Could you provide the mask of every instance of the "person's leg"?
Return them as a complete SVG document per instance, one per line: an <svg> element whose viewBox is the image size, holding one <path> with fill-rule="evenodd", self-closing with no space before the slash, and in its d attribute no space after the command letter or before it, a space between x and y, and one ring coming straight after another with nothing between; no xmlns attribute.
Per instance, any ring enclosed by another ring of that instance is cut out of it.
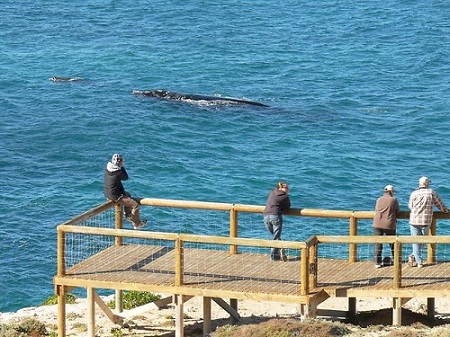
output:
<svg viewBox="0 0 450 337"><path fill-rule="evenodd" d="M418 244L412 244L413 254L415 258L417 264L421 264L422 262L422 260L420 250L420 245ZM416 226L410 225L410 230L411 236L422 236L422 230L421 230L420 226Z"/></svg>
<svg viewBox="0 0 450 337"><path fill-rule="evenodd" d="M382 244L380 243L375 243L374 248L374 261L377 266L381 266L382 260L381 255L382 257ZM382 233L381 229L377 228L373 228L373 234L374 236L378 236L382 235Z"/></svg>
<svg viewBox="0 0 450 337"><path fill-rule="evenodd" d="M279 240L281 236L281 223L280 218L276 215L269 215L265 217L265 223L266 227L273 237L273 240ZM271 259L274 260L280 260L280 253L278 248L272 248L271 251Z"/></svg>
<svg viewBox="0 0 450 337"><path fill-rule="evenodd" d="M273 240L281 240L282 226L282 224L283 220L281 215L279 216L278 216L276 221L273 222Z"/></svg>
<svg viewBox="0 0 450 337"><path fill-rule="evenodd" d="M392 264L393 264L395 252L394 245L394 243L390 243L391 255L391 260ZM396 230L391 230L387 229L386 231L385 229L385 235L390 236L395 236L396 234Z"/></svg>
<svg viewBox="0 0 450 337"><path fill-rule="evenodd" d="M422 244L418 244L418 248L420 257L420 262L418 261L417 263L421 265L423 264L423 257L422 252L424 244L420 243ZM423 236L427 236L429 232L429 227L427 226L421 226L420 228L422 237Z"/></svg>
<svg viewBox="0 0 450 337"><path fill-rule="evenodd" d="M282 226L282 216L280 215L277 220L273 222L273 226L274 230L273 235L273 240L281 240ZM274 252L273 255L276 260L280 260L281 258L281 252L280 248L274 248Z"/></svg>
<svg viewBox="0 0 450 337"><path fill-rule="evenodd" d="M270 217L271 216L267 215L265 216L264 217L264 223L266 228L269 232L269 233L273 235L273 227L271 222Z"/></svg>
<svg viewBox="0 0 450 337"><path fill-rule="evenodd" d="M139 204L132 198L128 196L124 196L126 197L122 197L119 201L122 205L124 205L125 210L125 214L128 220L130 218L132 223L136 225L140 225L140 219Z"/></svg>

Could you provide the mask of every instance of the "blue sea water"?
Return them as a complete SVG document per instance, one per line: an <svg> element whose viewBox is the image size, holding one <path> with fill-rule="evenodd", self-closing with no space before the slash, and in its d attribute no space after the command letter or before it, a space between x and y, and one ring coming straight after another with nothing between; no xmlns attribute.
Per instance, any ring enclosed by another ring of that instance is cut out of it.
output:
<svg viewBox="0 0 450 337"><path fill-rule="evenodd" d="M268 1L182 1L152 2L87 0L82 2L3 0L0 22L0 188L2 200L0 204L0 311L11 311L38 304L53 293L52 278L56 271L56 225L103 202L102 177L104 166L114 152L123 152L131 179L125 186L135 194L146 197L258 204L264 204L268 191L281 179L289 182L293 206L326 209L371 210L384 185L390 183L396 187L402 209L406 209L407 199L421 175L428 175L442 198L450 205L450 186L447 170L450 164L448 138L450 123L450 11L445 1ZM132 90L150 90L159 88L180 92L228 96L260 101L271 107L197 105L163 101L132 95ZM52 76L82 77L84 81L65 83L47 81ZM332 229L318 226L304 231L334 234ZM448 223L442 222L439 233L450 233Z"/></svg>

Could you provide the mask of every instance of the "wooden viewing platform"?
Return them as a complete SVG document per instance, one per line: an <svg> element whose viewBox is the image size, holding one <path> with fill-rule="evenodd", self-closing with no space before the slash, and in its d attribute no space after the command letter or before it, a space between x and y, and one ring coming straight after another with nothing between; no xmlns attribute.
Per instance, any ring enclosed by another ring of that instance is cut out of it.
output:
<svg viewBox="0 0 450 337"><path fill-rule="evenodd" d="M392 297L393 301L393 324L401 325L401 305L413 297L426 297L428 301L428 315L434 317L434 298L450 296L450 261L437 259L436 246L443 250L450 247L450 236L411 237L407 236L376 237L351 235L347 236L313 236L304 242L263 240L237 237L237 213L244 209L248 212L262 212L262 206L253 206L188 202L154 199L143 199L140 204L165 207L179 207L230 210L230 237L127 230L122 229L122 212L120 206L108 202L63 224L58 227L58 274L53 278L59 305L59 336L65 337L65 294L76 287L87 288L89 317L88 336L95 336L95 302L115 323L122 324L122 290L135 290L171 294L176 305L176 336L183 336L183 303L193 296L203 296L204 310L204 334L210 333L211 324L211 300L215 301L235 319L239 319L237 300L249 299L299 304L304 317L316 317L318 305L330 297L348 297L350 315L356 313L356 298ZM372 245L376 242L395 244L395 254L392 266L376 269L372 260L358 258L358 247L362 245ZM403 246L420 242L428 245L428 263L421 269L406 265ZM90 226L89 220L98 217L115 206L114 228ZM96 293L95 289L116 289L116 311L111 311ZM349 215L350 225L357 225L358 213L352 212L316 210L319 217L345 217ZM321 256L322 247L335 246L348 248L348 258L333 258ZM268 253L271 246L285 249L288 254L288 261L270 261ZM291 210L289 215L303 215L304 210ZM370 217L370 212L360 212L363 219ZM437 212L437 218L446 216ZM314 210L307 210L311 215Z"/></svg>

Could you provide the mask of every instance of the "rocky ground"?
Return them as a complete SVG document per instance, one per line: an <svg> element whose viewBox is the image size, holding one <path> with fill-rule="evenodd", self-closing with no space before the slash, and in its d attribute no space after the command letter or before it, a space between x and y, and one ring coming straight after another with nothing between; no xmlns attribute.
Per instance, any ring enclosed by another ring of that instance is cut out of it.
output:
<svg viewBox="0 0 450 337"><path fill-rule="evenodd" d="M392 319L391 300L386 298L378 298L370 300L361 300L357 301L358 321L350 326L353 332L351 336L386 336L392 331L402 329L411 329L423 331L428 334L432 329L443 329L443 324L450 322L450 300L445 300L436 299L436 321L431 323L426 316L426 300L414 299L403 306L402 324L407 328L391 327ZM96 316L97 336L137 336L141 337L156 336L165 337L174 336L174 306L170 304L160 309L153 304L149 304L143 307L123 312L126 324L124 328L112 323L96 305ZM246 300L238 302L239 313L242 318L239 324L246 324L257 323L274 318L292 317L300 319L297 305ZM26 317L32 317L45 323L49 333L57 332L57 305L25 308L13 313L0 313L0 323L22 320ZM85 337L87 326L87 307L85 299L78 299L76 304L67 305L67 330L66 335L73 337ZM185 328L185 336L202 336L202 301L200 297L195 297L186 302L184 306ZM229 324L228 314L213 301L212 306L212 320L213 329L218 326ZM328 299L319 308L324 309L347 310L347 299ZM327 317L326 319L338 320L338 317ZM448 325L444 328L448 330Z"/></svg>

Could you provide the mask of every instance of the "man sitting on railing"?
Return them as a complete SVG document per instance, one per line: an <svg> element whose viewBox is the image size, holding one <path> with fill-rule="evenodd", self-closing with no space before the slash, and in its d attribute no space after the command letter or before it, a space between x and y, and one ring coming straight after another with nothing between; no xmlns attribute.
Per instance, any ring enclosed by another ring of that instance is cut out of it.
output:
<svg viewBox="0 0 450 337"><path fill-rule="evenodd" d="M419 179L419 188L411 193L408 205L411 211L410 214L410 231L412 236L424 236L428 235L430 226L431 226L433 217L433 206L438 207L441 211L447 213L449 211L446 206L437 194L429 187L431 181L426 177L424 176ZM413 244L413 254L418 267L421 268L423 264L422 252L423 244Z"/></svg>
<svg viewBox="0 0 450 337"><path fill-rule="evenodd" d="M111 161L108 162L104 173L104 194L108 199L116 202L124 206L125 210L126 220L132 222L134 229L139 229L146 225L147 220L140 221L139 210L139 203L131 197L130 193L126 192L121 181L129 178L124 166L124 160L121 154L114 154Z"/></svg>

